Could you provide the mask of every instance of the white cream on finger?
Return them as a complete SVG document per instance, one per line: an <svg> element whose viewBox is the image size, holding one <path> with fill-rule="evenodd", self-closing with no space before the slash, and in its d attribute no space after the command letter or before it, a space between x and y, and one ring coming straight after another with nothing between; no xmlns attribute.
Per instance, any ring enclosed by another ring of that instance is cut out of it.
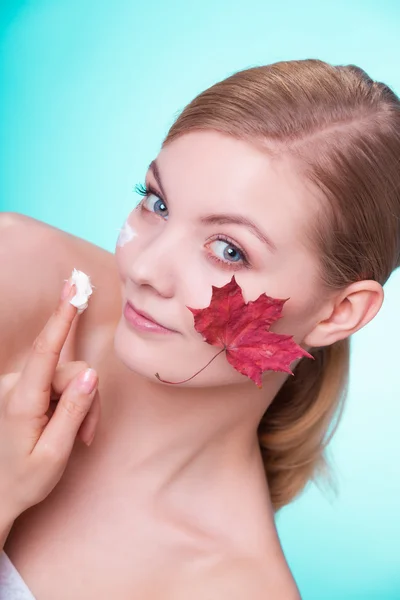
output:
<svg viewBox="0 0 400 600"><path fill-rule="evenodd" d="M81 314L88 306L88 300L93 291L93 287L90 280L90 277L83 272L74 268L71 275L70 279L71 283L76 286L76 292L73 298L69 302L74 306L78 308L78 314Z"/></svg>

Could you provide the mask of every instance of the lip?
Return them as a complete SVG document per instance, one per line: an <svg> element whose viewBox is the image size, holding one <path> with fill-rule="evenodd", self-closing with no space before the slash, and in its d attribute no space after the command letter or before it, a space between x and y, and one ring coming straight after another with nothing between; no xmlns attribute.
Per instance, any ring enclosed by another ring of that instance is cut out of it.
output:
<svg viewBox="0 0 400 600"><path fill-rule="evenodd" d="M136 329L140 331L165 334L176 333L176 331L167 328L157 322L145 312L136 308L128 301L127 301L124 308L123 313L126 320Z"/></svg>

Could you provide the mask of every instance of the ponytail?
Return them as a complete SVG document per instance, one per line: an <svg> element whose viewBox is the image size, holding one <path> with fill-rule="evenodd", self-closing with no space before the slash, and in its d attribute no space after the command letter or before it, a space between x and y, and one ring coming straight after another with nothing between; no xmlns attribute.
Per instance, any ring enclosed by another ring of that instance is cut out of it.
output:
<svg viewBox="0 0 400 600"><path fill-rule="evenodd" d="M259 441L272 501L275 511L279 510L301 492L309 480L327 471L327 463L324 451L337 428L342 414L347 389L349 365L349 340L345 339L328 346L314 349L311 353L314 357L315 361L302 359L295 368L294 376L287 379L261 420L258 431ZM328 430L333 423L333 429Z"/></svg>

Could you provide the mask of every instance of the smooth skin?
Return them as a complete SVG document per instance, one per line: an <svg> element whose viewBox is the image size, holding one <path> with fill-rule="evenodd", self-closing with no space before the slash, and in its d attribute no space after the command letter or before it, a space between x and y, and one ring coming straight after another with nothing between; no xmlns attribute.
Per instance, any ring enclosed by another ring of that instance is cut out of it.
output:
<svg viewBox="0 0 400 600"><path fill-rule="evenodd" d="M145 180L155 191L128 218L137 235L113 256L100 248L31 219L15 215L4 215L0 239L1 279L0 318L4 341L0 354L0 373L18 373L24 370L34 340L57 305L61 282L75 267L89 274L96 288L86 312L75 320L61 352L60 363L83 362L97 371L101 416L92 445L76 442L61 480L47 498L17 518L4 548L38 600L129 598L178 600L249 599L298 600L300 596L280 545L256 435L258 422L286 378L285 374L267 373L262 391L230 367L222 356L186 386L170 386L157 382L154 372L171 381L184 379L216 354L195 332L187 306L202 307L209 303L212 285L222 286L232 277L232 267L224 251L230 245L217 238L222 233L248 252L250 267L235 263L234 272L247 300L255 300L263 291L275 297L290 298L276 331L294 335L297 342L306 346L323 345L344 338L365 325L378 311L384 295L377 282L358 282L341 291L326 293L318 277L318 256L310 246L307 228L320 205L315 191L308 188L288 161L270 161L260 149L213 132L197 132L181 137L162 150L157 158L158 174L151 168ZM134 330L121 315L127 298L175 331L163 337ZM205 215L216 212L248 216L269 234L277 248L273 251L240 225L204 222ZM161 182L167 195L168 218L158 210Z"/></svg>
<svg viewBox="0 0 400 600"><path fill-rule="evenodd" d="M10 485L2 498L8 498L1 508L0 531L6 541L5 550L38 600L83 598L97 600L110 597L185 600L261 598L298 600L300 596L283 554L276 531L270 504L263 488L257 489L262 502L253 503L250 498L241 523L222 521L216 531L229 527L240 532L240 546L236 548L228 541L229 552L225 552L226 540L222 545L202 530L201 523L180 519L178 514L149 505L142 490L143 474L137 466L137 485L122 468L115 478L111 475L121 458L113 455L109 461L103 447L107 428L103 418L91 446L81 443L89 441L99 418L99 409L92 410L93 396L74 390L78 377L90 366L98 375L97 394L103 407L114 400L113 388L121 389L128 384L127 370L116 361L110 365L106 359L109 339L120 317L121 298L107 296L110 282L119 278L113 255L85 241L23 215L0 214L0 256L13 256L15 260L2 272L3 282L24 281L25 294L29 289L30 302L27 307L22 296L16 293L11 299L13 308L27 315L23 327L12 318L11 304L1 304L3 332L1 382L20 381L31 356L47 348L47 381L61 396L59 405L47 427L43 417L43 429L49 428L58 411L59 421L51 452L44 450L39 465L30 462L25 440L37 437L37 428L25 418L16 426L4 417L5 396L1 397L1 440L5 431L14 442L0 445L1 472L10 459L3 454L12 448L14 465L1 485ZM44 273L46 266L49 280L62 281L71 271L71 264L95 275L96 288L86 312L79 316L66 299L58 305L59 285L49 285ZM258 555L248 551L260 526L264 528L266 538ZM17 469L24 471L24 489L11 484ZM254 525L253 509L262 510L262 521ZM95 327L102 330L95 335L95 343L87 343L88 332L95 332ZM67 455L75 435L79 435L67 465ZM232 512L237 511L242 500L232 498ZM32 479L38 472L40 466L41 481L32 486ZM37 404L31 392L28 413ZM24 343L15 343L21 330L26 337ZM38 324L46 323L40 335L35 339ZM44 340L49 334L54 345L51 349ZM13 500L20 494L25 496L15 507ZM36 449L42 449L43 433L36 444ZM14 343L14 353L6 352L4 348ZM93 414L86 428L84 420L87 413ZM61 360L53 367L61 346ZM64 409L73 397L74 408ZM22 237L25 241L22 249L18 242ZM66 337L66 322L71 330ZM101 477L95 475L100 467L102 471ZM75 360L78 355L87 361Z"/></svg>

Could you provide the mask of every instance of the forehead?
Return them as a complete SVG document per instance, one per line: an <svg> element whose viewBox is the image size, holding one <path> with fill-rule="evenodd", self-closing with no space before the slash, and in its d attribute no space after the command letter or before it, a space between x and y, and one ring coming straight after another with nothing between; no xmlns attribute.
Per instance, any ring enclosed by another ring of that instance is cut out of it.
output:
<svg viewBox="0 0 400 600"><path fill-rule="evenodd" d="M317 207L316 194L296 170L295 162L286 157L275 157L247 142L213 131L200 131L185 134L166 145L157 158L157 162L165 191L172 209L175 203L179 203L179 208L185 211L186 216L200 217L206 213L225 212L243 215L256 221L260 227L264 227L266 231L277 245L292 242L309 226Z"/></svg>

